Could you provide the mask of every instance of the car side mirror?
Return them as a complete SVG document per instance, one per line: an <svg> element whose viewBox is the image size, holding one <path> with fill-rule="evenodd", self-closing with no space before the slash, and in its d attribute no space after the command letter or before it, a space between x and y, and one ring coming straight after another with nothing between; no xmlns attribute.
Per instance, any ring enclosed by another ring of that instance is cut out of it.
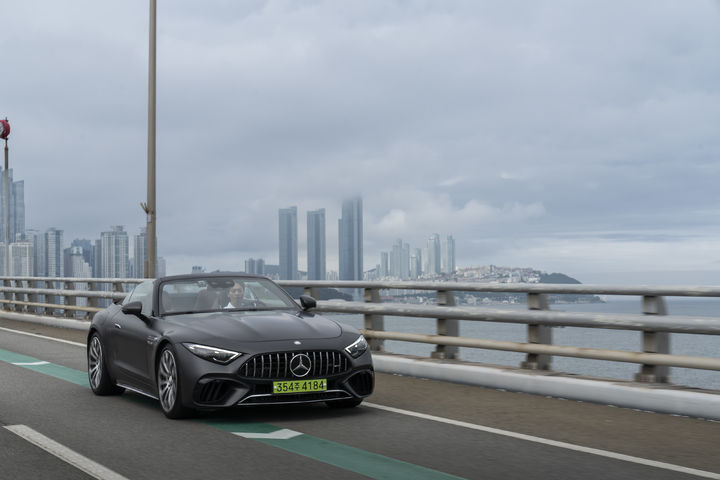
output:
<svg viewBox="0 0 720 480"><path fill-rule="evenodd" d="M304 311L306 311L317 306L317 302L316 301L313 297L306 295L302 295L299 297L301 305Z"/></svg>
<svg viewBox="0 0 720 480"><path fill-rule="evenodd" d="M142 303L139 301L134 301L122 306L122 312L131 315L140 316L142 312Z"/></svg>

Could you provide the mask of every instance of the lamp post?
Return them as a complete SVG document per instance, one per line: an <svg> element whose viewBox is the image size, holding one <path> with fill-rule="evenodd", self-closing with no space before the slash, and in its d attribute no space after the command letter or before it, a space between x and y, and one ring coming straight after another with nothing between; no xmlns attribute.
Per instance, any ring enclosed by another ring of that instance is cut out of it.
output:
<svg viewBox="0 0 720 480"><path fill-rule="evenodd" d="M148 87L148 147L147 176L147 203L141 205L146 214L146 247L145 278L154 278L156 274L156 257L157 253L156 230L156 194L155 161L156 145L155 136L156 116L155 112L156 106L156 0L150 0L149 29L149 64Z"/></svg>
<svg viewBox="0 0 720 480"><path fill-rule="evenodd" d="M8 277L10 273L9 256L9 171L9 159L8 136L10 132L10 126L6 117L4 120L0 120L0 139L5 139L4 156L5 161L4 164L4 203L3 207L4 227L4 244L5 248L4 261L4 275Z"/></svg>

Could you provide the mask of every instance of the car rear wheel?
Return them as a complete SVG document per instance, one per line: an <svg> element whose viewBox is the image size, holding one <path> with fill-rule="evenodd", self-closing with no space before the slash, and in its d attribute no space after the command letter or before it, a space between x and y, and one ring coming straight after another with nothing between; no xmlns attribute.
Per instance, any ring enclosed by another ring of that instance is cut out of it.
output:
<svg viewBox="0 0 720 480"><path fill-rule="evenodd" d="M98 333L94 333L91 337L89 344L87 353L88 367L88 378L92 391L97 395L114 395L123 393L124 389L117 386L107 370L103 344Z"/></svg>
<svg viewBox="0 0 720 480"><path fill-rule="evenodd" d="M362 398L354 398L350 399L347 399L331 401L326 402L326 405L331 408L353 408L361 404L363 400Z"/></svg>
<svg viewBox="0 0 720 480"><path fill-rule="evenodd" d="M176 419L186 417L191 411L183 406L180 398L181 389L180 372L174 349L170 344L163 348L158 364L157 371L158 395L162 410L166 417Z"/></svg>

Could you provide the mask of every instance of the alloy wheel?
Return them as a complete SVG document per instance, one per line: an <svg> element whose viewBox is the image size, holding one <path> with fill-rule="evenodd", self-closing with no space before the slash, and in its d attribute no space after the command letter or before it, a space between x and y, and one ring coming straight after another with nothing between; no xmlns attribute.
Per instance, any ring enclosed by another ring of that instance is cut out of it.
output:
<svg viewBox="0 0 720 480"><path fill-rule="evenodd" d="M177 370L175 358L172 352L168 349L165 349L161 356L158 372L158 377L159 395L162 408L166 412L172 410L175 404L177 396Z"/></svg>
<svg viewBox="0 0 720 480"><path fill-rule="evenodd" d="M100 386L102 381L103 359L102 345L98 336L93 336L88 353L88 362L89 366L88 371L90 384L94 391L101 387Z"/></svg>

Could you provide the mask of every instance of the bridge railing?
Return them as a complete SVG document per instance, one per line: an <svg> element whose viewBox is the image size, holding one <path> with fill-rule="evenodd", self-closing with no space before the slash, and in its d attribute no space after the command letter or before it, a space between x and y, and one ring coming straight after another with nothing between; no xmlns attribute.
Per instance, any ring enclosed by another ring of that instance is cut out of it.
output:
<svg viewBox="0 0 720 480"><path fill-rule="evenodd" d="M720 358L675 355L670 353L670 333L679 333L707 335L720 335L720 318L668 315L665 297L720 297L720 287L672 286L665 287L592 285L582 284L501 284L446 282L280 281L284 287L302 287L306 293L318 298L320 287L363 291L364 302L320 301L316 310L320 312L362 314L364 318L364 334L370 340L373 351L382 351L384 340L426 343L436 345L431 355L436 358L457 358L458 347L465 347L525 353L521 368L537 370L550 370L553 356L559 356L632 363L641 365L634 379L641 382L664 383L669 382L669 367L711 370L720 371ZM585 348L552 344L552 327L575 327L599 329L632 330L641 332L641 344L638 351ZM551 311L548 300L548 295L605 295L638 296L642 299L641 314L607 314ZM521 342L459 337L459 320L525 324L527 328L527 342ZM456 306L455 295L459 292L505 293L526 294L527 311L471 306ZM385 331L384 316L436 318L436 334L425 334ZM390 290L419 291L434 291L437 299L436 305L382 302L381 292Z"/></svg>
<svg viewBox="0 0 720 480"><path fill-rule="evenodd" d="M641 366L635 377L637 381L663 383L668 381L669 367L677 367L720 371L720 358L675 355L670 352L670 333L684 333L706 335L720 335L720 318L668 315L665 297L720 297L720 287L672 286L668 287L544 284L494 284L449 282L279 281L283 287L300 287L307 294L320 298L320 288L344 289L362 293L363 301L318 301L316 311L329 313L362 314L364 319L364 332L374 352L384 351L384 340L433 344L432 358L456 359L459 347L499 350L524 353L526 357L520 366L527 369L550 370L553 356L635 363ZM2 281L0 305L3 311L57 317L85 318L102 309L101 303L122 299L130 288L145 279L14 277L0 277ZM639 331L642 335L638 351L585 348L553 344L553 327L573 327ZM554 311L549 308L548 295L621 295L642 297L641 314L608 314ZM460 321L515 323L527 325L527 342L516 342L459 336L459 325ZM507 310L497 308L455 305L458 292L492 292L525 294L527 310ZM385 316L435 318L435 334L427 334L385 331ZM436 304L414 304L383 301L382 291L434 292Z"/></svg>

